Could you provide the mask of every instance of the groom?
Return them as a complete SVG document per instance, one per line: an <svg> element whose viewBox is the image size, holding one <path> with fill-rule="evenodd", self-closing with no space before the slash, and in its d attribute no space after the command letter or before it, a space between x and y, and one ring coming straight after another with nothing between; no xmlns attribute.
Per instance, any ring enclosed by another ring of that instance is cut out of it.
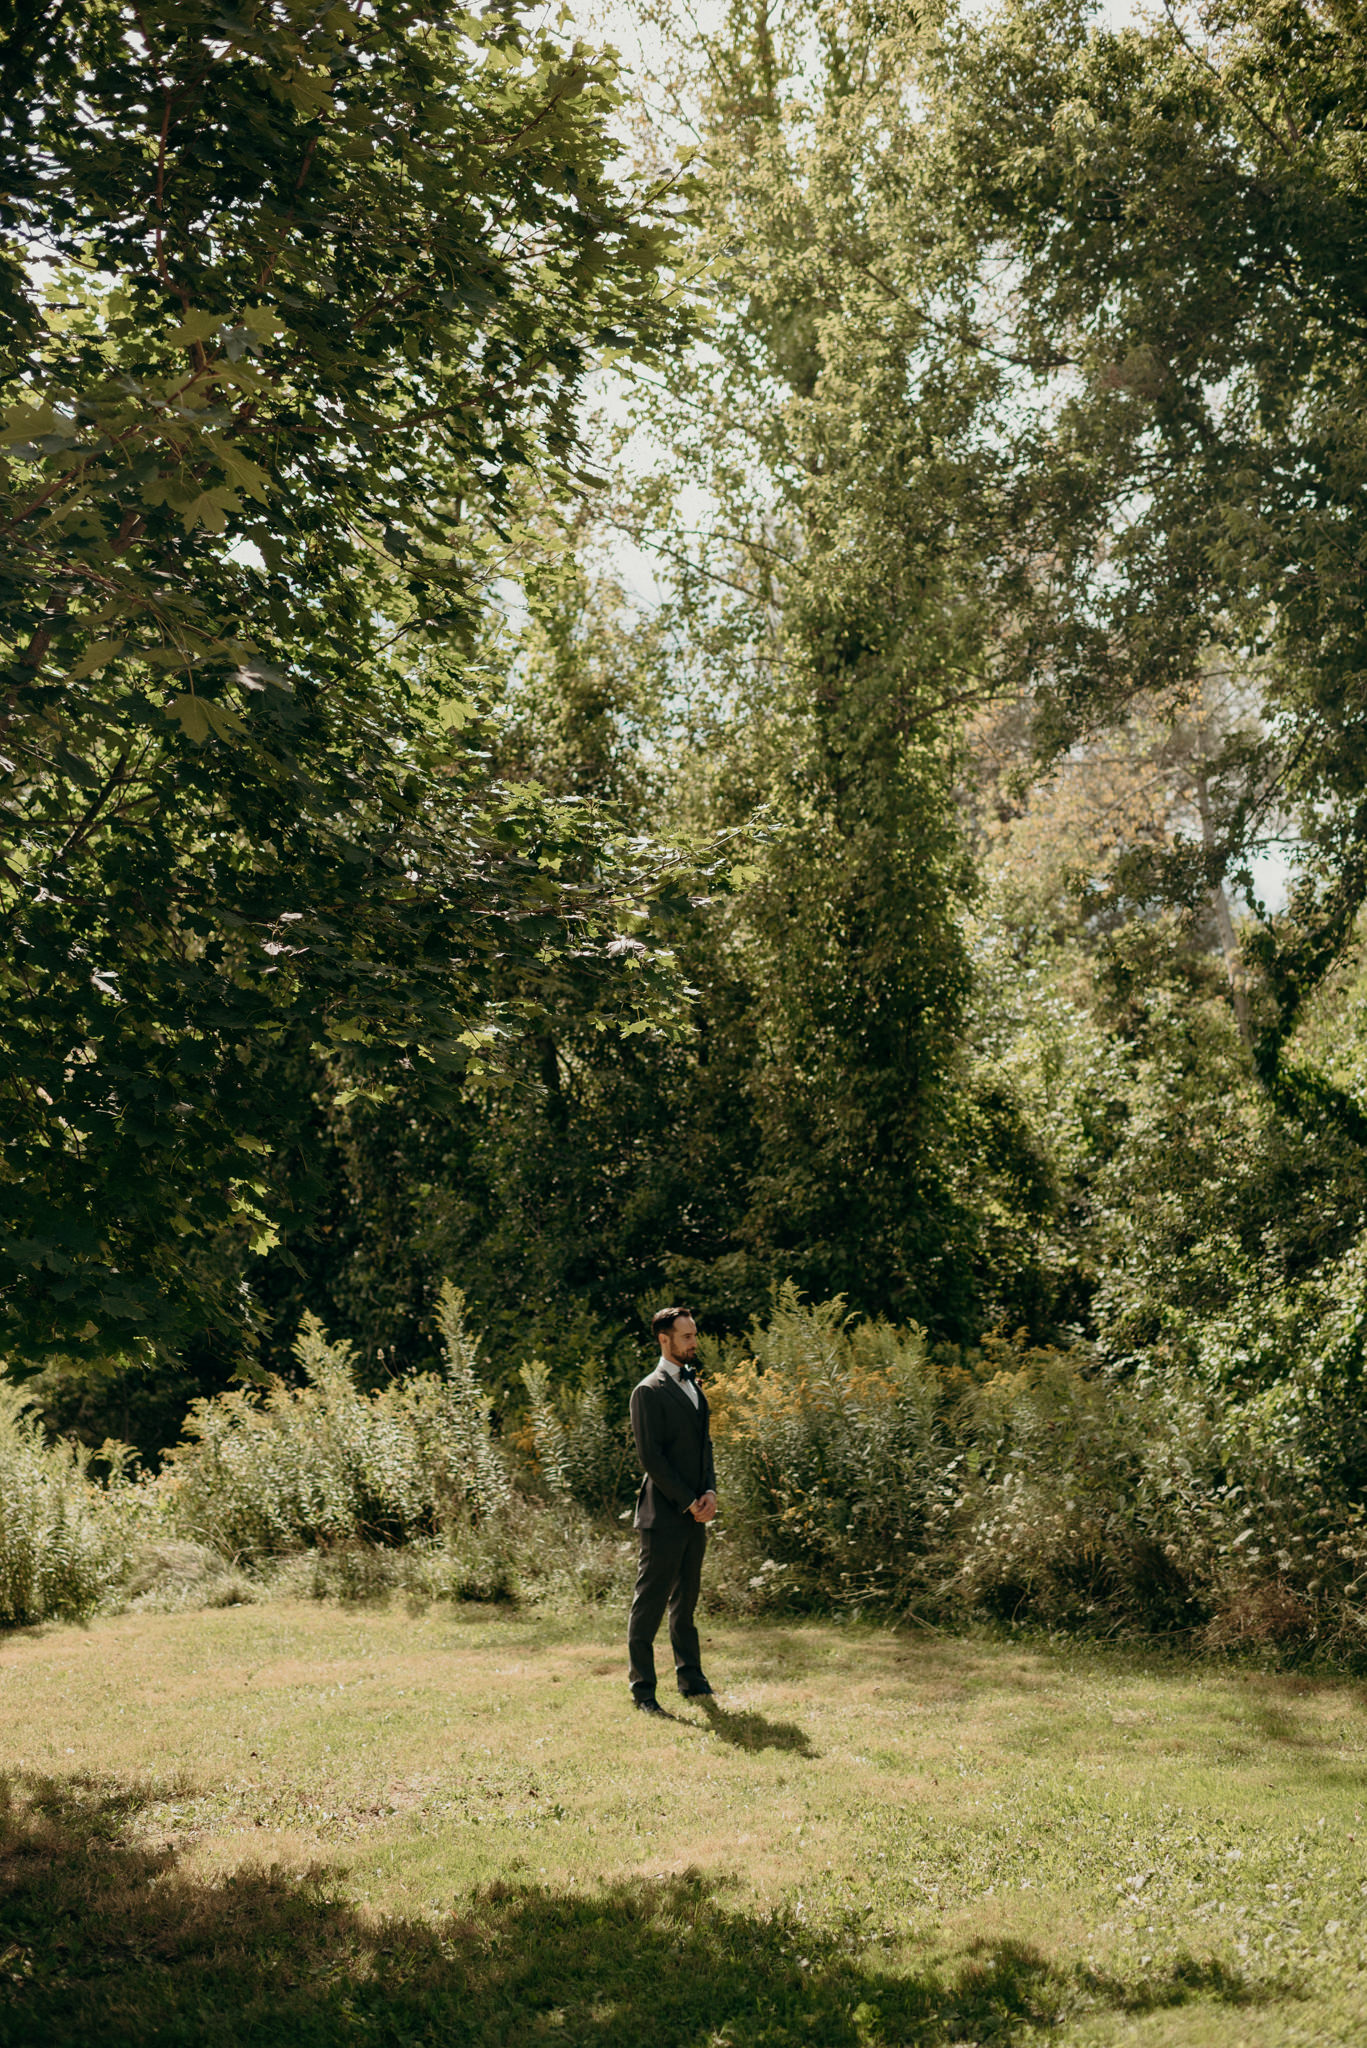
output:
<svg viewBox="0 0 1367 2048"><path fill-rule="evenodd" d="M701 1668L699 1639L694 1620L708 1524L716 1514L715 1476L707 1407L693 1368L698 1335L692 1313L682 1306L660 1309L651 1320L661 1353L658 1367L640 1382L631 1396L630 1419L643 1474L634 1518L640 1541L639 1568L628 1628L630 1683L636 1709L659 1715L653 1642L667 1607L678 1689L687 1698L712 1693Z"/></svg>

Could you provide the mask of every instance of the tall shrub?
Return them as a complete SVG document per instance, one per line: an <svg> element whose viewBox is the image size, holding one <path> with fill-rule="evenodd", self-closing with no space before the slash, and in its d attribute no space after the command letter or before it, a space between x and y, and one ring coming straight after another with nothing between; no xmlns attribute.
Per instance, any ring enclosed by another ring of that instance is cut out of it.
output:
<svg viewBox="0 0 1367 2048"><path fill-rule="evenodd" d="M68 1441L49 1442L25 1400L13 1387L0 1382L0 1626L22 1626L53 1618L77 1619L91 1612L122 1566L126 1534L115 1493L92 1482L88 1473L89 1453Z"/></svg>
<svg viewBox="0 0 1367 2048"><path fill-rule="evenodd" d="M759 1567L751 1587L817 1605L865 1605L961 1621L974 1614L1061 1630L1179 1636L1215 1647L1246 1645L1359 1657L1367 1650L1367 1510L1343 1477L1358 1425L1343 1390L1352 1384L1359 1317L1347 1306L1297 1378L1241 1400L1175 1373L1109 1377L1088 1356L991 1339L979 1351L928 1360L920 1333L847 1318L842 1300L809 1306L787 1288L768 1324L750 1331L751 1356L711 1384L725 1527Z"/></svg>
<svg viewBox="0 0 1367 2048"><path fill-rule="evenodd" d="M962 1451L954 1577L947 1589L961 1605L1006 1619L1087 1628L1191 1629L1211 1614L1211 1512L1219 1483L1219 1449L1214 1419L1198 1399L1165 1386L1118 1382L1098 1376L1085 1357L1031 1347L1012 1354L1002 1345L996 1371L970 1381L955 1403L951 1426Z"/></svg>
<svg viewBox="0 0 1367 2048"><path fill-rule="evenodd" d="M600 1370L590 1368L581 1386L558 1396L552 1389L550 1371L543 1361L535 1360L523 1366L521 1376L529 1397L528 1420L537 1463L551 1497L598 1512L609 1512L630 1496L636 1475L636 1461L631 1452L625 1413L612 1416Z"/></svg>
<svg viewBox="0 0 1367 2048"><path fill-rule="evenodd" d="M448 1280L442 1284L438 1306L438 1325L445 1353L446 1379L430 1383L442 1396L434 1401L432 1423L424 1437L454 1499L475 1520L487 1519L508 1506L511 1496L510 1483L490 1430L491 1402L482 1389L477 1378L477 1346L467 1327L465 1295Z"/></svg>
<svg viewBox="0 0 1367 2048"><path fill-rule="evenodd" d="M293 1389L277 1378L265 1393L234 1391L194 1404L186 1425L187 1440L169 1456L172 1520L183 1532L232 1555L255 1556L355 1537L392 1544L431 1533L452 1517L486 1520L508 1505L511 1490L490 1431L489 1404L476 1378L474 1344L466 1329L463 1297L447 1285L438 1304L446 1370L403 1379L369 1395L357 1387L355 1350L346 1343L330 1343L317 1317L306 1317L296 1349L305 1384Z"/></svg>
<svg viewBox="0 0 1367 2048"><path fill-rule="evenodd" d="M843 1298L808 1306L790 1283L782 1289L769 1323L750 1330L751 1357L718 1376L709 1387L726 1525L739 1527L747 1541L789 1572L787 1584L815 1601L909 1603L926 1589L956 1495L951 1452L936 1419L937 1383L928 1366L922 1332L848 1317Z"/></svg>

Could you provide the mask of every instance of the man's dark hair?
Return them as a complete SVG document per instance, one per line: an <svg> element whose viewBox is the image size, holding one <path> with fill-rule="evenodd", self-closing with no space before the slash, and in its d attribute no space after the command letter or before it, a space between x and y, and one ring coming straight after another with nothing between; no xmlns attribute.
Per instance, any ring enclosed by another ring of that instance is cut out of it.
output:
<svg viewBox="0 0 1367 2048"><path fill-rule="evenodd" d="M661 1333L671 1330L676 1322L681 1318L686 1317L693 1319L693 1312L687 1306L673 1306L660 1309L653 1315L651 1325L652 1335L658 1339Z"/></svg>

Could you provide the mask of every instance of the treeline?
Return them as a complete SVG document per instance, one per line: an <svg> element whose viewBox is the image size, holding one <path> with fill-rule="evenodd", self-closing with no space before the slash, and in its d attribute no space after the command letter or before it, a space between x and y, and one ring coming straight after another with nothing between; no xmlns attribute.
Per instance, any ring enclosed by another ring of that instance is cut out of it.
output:
<svg viewBox="0 0 1367 2048"><path fill-rule="evenodd" d="M1057 0L960 13L736 4L715 33L656 17L629 104L611 59L534 34L518 14L375 8L227 32L188 0L147 26L116 7L38 27L6 59L36 115L5 114L15 246L66 251L6 272L19 342L5 373L11 514L6 999L8 1347L59 1427L163 1450L193 1396L290 1363L307 1310L382 1377L430 1368L445 1276L474 1303L500 1442L530 1426L529 1361L547 1360L549 1413L615 1403L640 1363L642 1308L682 1298L724 1346L768 1319L783 1286L922 1333L943 1376L995 1343L1073 1360L1083 1404L1195 1403L1187 1536L1252 1479L1236 1443L1272 1443L1337 1517L1359 1488L1357 1275L1367 1206L1362 1030L1364 531L1362 29L1351 11L1242 1L1116 30ZM174 112L152 187L147 150Z"/></svg>

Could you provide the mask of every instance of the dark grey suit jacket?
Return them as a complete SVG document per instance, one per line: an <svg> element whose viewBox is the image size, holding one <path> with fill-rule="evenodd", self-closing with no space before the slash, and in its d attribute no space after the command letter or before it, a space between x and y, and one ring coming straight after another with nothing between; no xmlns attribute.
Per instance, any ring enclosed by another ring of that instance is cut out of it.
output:
<svg viewBox="0 0 1367 2048"><path fill-rule="evenodd" d="M632 1430L644 1474L636 1506L635 1525L638 1529L667 1528L683 1530L695 1526L686 1511L703 1493L716 1487L707 1402L700 1389L698 1407L662 1363L633 1390L630 1405Z"/></svg>

